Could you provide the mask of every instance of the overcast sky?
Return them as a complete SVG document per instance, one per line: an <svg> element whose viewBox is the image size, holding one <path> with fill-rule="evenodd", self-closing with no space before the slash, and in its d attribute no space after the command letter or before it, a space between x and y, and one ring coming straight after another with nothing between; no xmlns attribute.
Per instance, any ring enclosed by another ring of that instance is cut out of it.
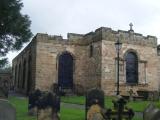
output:
<svg viewBox="0 0 160 120"><path fill-rule="evenodd" d="M129 30L129 23L132 22L134 26L132 27L136 33L140 33L144 35L144 36L149 35L155 36L159 38L158 43L160 43L160 0L22 0L24 6L21 13L29 15L32 22L31 29L34 35L37 33L47 33L51 35L62 35L65 39L68 33L77 33L84 34L103 26L112 28L114 30ZM18 52L15 52L8 55L10 61L16 56Z"/></svg>

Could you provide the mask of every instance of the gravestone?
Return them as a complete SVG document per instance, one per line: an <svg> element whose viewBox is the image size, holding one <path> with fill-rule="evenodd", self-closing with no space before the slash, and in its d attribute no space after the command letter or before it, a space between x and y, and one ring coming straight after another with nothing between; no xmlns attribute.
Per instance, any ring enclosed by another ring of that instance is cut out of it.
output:
<svg viewBox="0 0 160 120"><path fill-rule="evenodd" d="M87 92L86 99L86 103L85 107L86 111L86 120L87 120L87 114L91 113L92 111L89 111L88 113L89 108L91 110L91 108L95 109L99 111L104 108L104 92L102 90L95 88L93 89L92 89Z"/></svg>
<svg viewBox="0 0 160 120"><path fill-rule="evenodd" d="M0 97L4 98L8 98L8 92L9 90L8 83L5 81L4 80L0 86Z"/></svg>
<svg viewBox="0 0 160 120"><path fill-rule="evenodd" d="M143 120L160 120L160 109L156 108L152 103L150 104L149 105L144 111L143 114Z"/></svg>
<svg viewBox="0 0 160 120"><path fill-rule="evenodd" d="M45 94L44 92L38 101L37 104L38 112L38 116L37 120L59 120L59 116L58 114L60 111L60 97L53 93L49 92L45 92Z"/></svg>
<svg viewBox="0 0 160 120"><path fill-rule="evenodd" d="M35 115L33 116L37 115L37 103L40 98L42 94L42 92L41 91L37 89L38 90L36 90L29 94L29 99L28 112L29 115Z"/></svg>
<svg viewBox="0 0 160 120"><path fill-rule="evenodd" d="M4 99L0 99L0 120L16 120L16 111L14 107L6 100Z"/></svg>

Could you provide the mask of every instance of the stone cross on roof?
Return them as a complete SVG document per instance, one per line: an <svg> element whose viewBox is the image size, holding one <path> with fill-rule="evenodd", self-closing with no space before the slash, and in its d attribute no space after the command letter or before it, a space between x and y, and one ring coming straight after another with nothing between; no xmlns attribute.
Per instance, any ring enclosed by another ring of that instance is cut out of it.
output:
<svg viewBox="0 0 160 120"><path fill-rule="evenodd" d="M133 27L132 29L133 25L132 23L129 24L130 28L130 31L133 31Z"/></svg>

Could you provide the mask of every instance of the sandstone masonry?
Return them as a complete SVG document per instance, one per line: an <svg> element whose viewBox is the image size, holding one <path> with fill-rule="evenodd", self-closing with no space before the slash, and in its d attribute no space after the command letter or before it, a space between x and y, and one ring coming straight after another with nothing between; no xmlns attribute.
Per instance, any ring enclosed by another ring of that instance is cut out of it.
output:
<svg viewBox="0 0 160 120"><path fill-rule="evenodd" d="M153 91L154 90L159 90L160 71L159 60L159 55L157 54L160 50L157 51L157 38L153 36L148 36L146 37L141 34L136 33L132 30L126 31L119 30L115 31L110 28L102 27L92 32L86 34L82 34L68 33L68 38L64 39L60 36L51 36L47 34L42 34L38 33L33 39L30 43L18 56L14 58L13 63L13 75L14 83L16 90L27 94L33 90L38 88L38 89L46 91L51 89L53 84L55 83L59 84L59 75L62 73L59 73L59 57L66 52L72 56L73 60L73 81L74 89L81 90L85 91L91 88L96 87L102 88L106 95L115 95L116 91L117 75L117 60L115 48L115 42L118 37L122 43L122 48L120 52L120 92L122 93L129 90L131 88L134 90L144 89ZM126 55L130 52L134 53L137 57L138 65L138 84L128 84L126 81L127 74L126 67Z"/></svg>

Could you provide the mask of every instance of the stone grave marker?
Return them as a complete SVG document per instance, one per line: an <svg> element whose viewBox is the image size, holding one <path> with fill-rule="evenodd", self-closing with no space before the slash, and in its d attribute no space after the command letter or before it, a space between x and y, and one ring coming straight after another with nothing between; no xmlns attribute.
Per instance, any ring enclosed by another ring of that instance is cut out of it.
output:
<svg viewBox="0 0 160 120"><path fill-rule="evenodd" d="M86 111L86 120L89 119L87 120L94 119L101 120L103 119L103 115L98 113L101 113L103 108L104 108L104 92L102 90L95 88L93 89L92 89L87 92L86 99L86 103L85 107Z"/></svg>
<svg viewBox="0 0 160 120"><path fill-rule="evenodd" d="M41 91L37 89L38 90L36 90L29 94L29 99L28 112L29 115L35 115L33 116L37 115L37 103L40 98L42 94L42 92Z"/></svg>
<svg viewBox="0 0 160 120"><path fill-rule="evenodd" d="M37 120L58 120L60 119L58 114L60 110L60 97L53 93L49 92L45 92L40 98L37 103L38 112L37 116Z"/></svg>
<svg viewBox="0 0 160 120"><path fill-rule="evenodd" d="M149 105L144 111L143 114L143 120L160 120L160 109L156 108L152 103L150 104Z"/></svg>
<svg viewBox="0 0 160 120"><path fill-rule="evenodd" d="M3 99L0 98L0 120L16 120L16 110L15 109L7 100Z"/></svg>
<svg viewBox="0 0 160 120"><path fill-rule="evenodd" d="M8 93L9 89L8 84L5 80L0 86L0 97L4 98L8 98Z"/></svg>

